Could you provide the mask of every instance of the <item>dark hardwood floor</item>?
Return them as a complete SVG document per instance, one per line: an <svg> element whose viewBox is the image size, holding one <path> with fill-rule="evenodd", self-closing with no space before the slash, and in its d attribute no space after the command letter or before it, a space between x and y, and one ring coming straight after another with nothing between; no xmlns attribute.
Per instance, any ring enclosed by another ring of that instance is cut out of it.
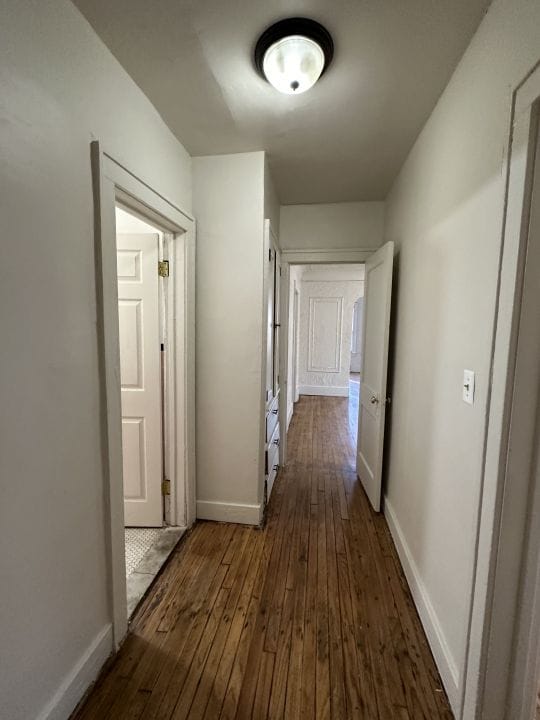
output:
<svg viewBox="0 0 540 720"><path fill-rule="evenodd" d="M79 720L238 718L309 719L430 720L453 718L383 517L372 512L354 472L356 421L354 403L341 398L301 397L289 431L289 463L276 482L264 529L200 521L180 544L137 613L130 634L116 658L107 667L86 702L74 716Z"/></svg>

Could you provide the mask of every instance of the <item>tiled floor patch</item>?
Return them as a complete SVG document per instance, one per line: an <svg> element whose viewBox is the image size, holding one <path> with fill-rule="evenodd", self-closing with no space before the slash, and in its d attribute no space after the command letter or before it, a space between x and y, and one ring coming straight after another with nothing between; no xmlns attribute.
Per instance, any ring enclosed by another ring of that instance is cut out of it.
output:
<svg viewBox="0 0 540 720"><path fill-rule="evenodd" d="M157 574L184 533L184 529L176 527L166 527L162 528L126 528L125 533L126 563L126 580L128 617L130 617L152 583Z"/></svg>
<svg viewBox="0 0 540 720"><path fill-rule="evenodd" d="M129 576L135 569L146 553L154 544L163 532L163 528L125 528L125 535L126 571L126 576Z"/></svg>

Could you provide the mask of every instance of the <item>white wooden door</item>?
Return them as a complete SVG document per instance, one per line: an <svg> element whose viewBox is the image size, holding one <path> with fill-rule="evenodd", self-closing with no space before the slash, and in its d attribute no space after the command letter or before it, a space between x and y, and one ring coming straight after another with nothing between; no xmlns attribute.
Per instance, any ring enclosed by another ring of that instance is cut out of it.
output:
<svg viewBox="0 0 540 720"><path fill-rule="evenodd" d="M119 308L122 420L123 469L125 521L126 526L152 527L164 524L161 486L162 474L161 383L158 278L159 234L118 234L117 239L118 302Z"/></svg>
<svg viewBox="0 0 540 720"><path fill-rule="evenodd" d="M293 323L292 340L293 345L292 352L292 371L291 375L292 381L291 394L292 402L293 404L298 401L298 385L297 381L298 367L298 331L299 309L299 292L295 287L293 298L293 304L292 325Z"/></svg>
<svg viewBox="0 0 540 720"><path fill-rule="evenodd" d="M385 416L389 334L394 246L392 242L388 242L371 256L366 263L365 278L361 378L359 412L357 454L357 474L375 511L380 511Z"/></svg>
<svg viewBox="0 0 540 720"><path fill-rule="evenodd" d="M274 254L274 306L273 329L274 338L273 355L273 396L276 397L280 389L280 338L281 316L280 302L281 296L281 259L279 251L274 246L273 250Z"/></svg>
<svg viewBox="0 0 540 720"><path fill-rule="evenodd" d="M266 270L267 274L267 285L268 289L267 296L266 319L267 325L266 371L266 401L267 407L271 404L274 398L274 303L275 281L274 277L275 261L275 252L270 245L268 252L268 262Z"/></svg>
<svg viewBox="0 0 540 720"><path fill-rule="evenodd" d="M267 298L266 319L267 325L266 398L267 408L273 402L279 391L279 332L280 324L281 262L279 253L276 249L274 240L268 222L266 226L268 249L268 261L266 269L267 276Z"/></svg>

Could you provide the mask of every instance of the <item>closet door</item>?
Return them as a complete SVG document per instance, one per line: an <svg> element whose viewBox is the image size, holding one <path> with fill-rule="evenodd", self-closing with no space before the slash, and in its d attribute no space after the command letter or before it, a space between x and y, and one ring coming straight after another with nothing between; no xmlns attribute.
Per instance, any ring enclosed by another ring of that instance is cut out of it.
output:
<svg viewBox="0 0 540 720"><path fill-rule="evenodd" d="M274 246L273 250L274 256L274 298L273 323L273 397L277 397L279 390L280 362L280 342L280 327L281 323L280 316L281 276L281 261L279 252Z"/></svg>
<svg viewBox="0 0 540 720"><path fill-rule="evenodd" d="M268 254L267 271L267 305L266 312L267 334L266 373L266 399L267 407L271 404L275 396L275 371L274 367L275 359L275 336L274 317L275 285L275 272L276 254L274 249L270 243Z"/></svg>
<svg viewBox="0 0 540 720"><path fill-rule="evenodd" d="M156 527L163 525L163 500L161 491L162 469L161 387L159 321L158 264L158 234L117 234L118 302L119 316L123 467L125 526Z"/></svg>

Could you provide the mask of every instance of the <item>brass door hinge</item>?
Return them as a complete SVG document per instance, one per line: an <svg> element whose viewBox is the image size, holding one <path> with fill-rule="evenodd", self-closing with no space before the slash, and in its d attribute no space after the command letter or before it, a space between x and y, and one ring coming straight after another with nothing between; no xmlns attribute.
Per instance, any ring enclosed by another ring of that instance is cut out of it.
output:
<svg viewBox="0 0 540 720"><path fill-rule="evenodd" d="M169 496L170 494L170 480L166 479L162 481L162 495L165 496Z"/></svg>
<svg viewBox="0 0 540 720"><path fill-rule="evenodd" d="M158 264L158 275L161 277L169 277L169 261L165 260L163 261L159 261Z"/></svg>

